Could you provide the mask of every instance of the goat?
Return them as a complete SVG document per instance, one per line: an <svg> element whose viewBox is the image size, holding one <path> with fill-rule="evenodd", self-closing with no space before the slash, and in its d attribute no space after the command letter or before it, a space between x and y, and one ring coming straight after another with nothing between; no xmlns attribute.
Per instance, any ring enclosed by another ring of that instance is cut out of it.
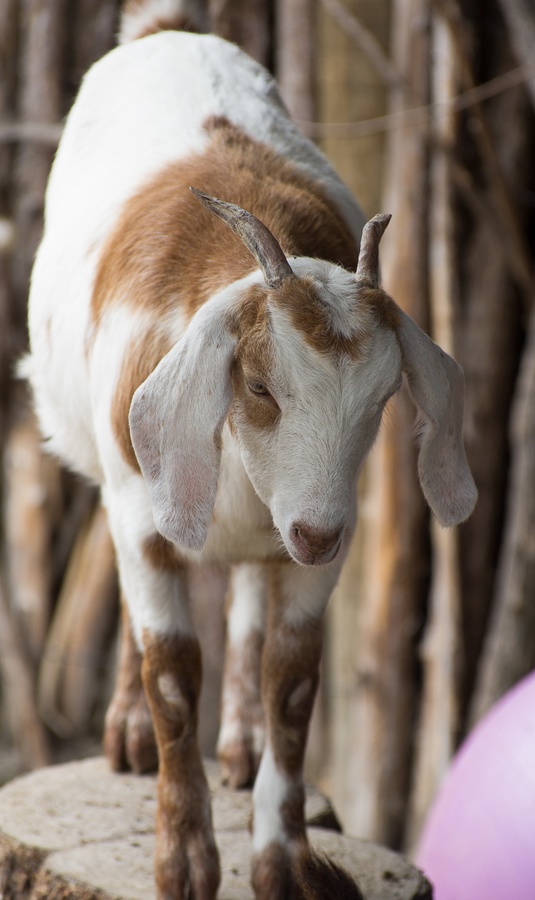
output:
<svg viewBox="0 0 535 900"><path fill-rule="evenodd" d="M378 286L378 244L389 217L380 215L365 225L361 210L322 154L292 124L269 74L232 44L211 35L171 30L198 9L179 0L128 0L122 14L122 43L91 68L68 117L47 188L44 232L33 271L29 305L30 352L25 364L41 426L52 452L100 485L117 556L122 594L128 611L117 690L106 721L105 748L113 766L145 770L154 760L150 708L159 762L155 874L159 898L213 900L221 875L207 786L195 735L202 660L188 610L186 567L214 561L232 567L233 600L228 615L228 651L219 752L227 779L236 786L253 781L252 880L256 899L319 896L312 883L321 883L321 897L361 896L344 874L312 857L306 838L302 770L308 726L318 681L323 615L343 563L356 521L355 481L377 433L385 403L399 389L404 371L422 421L419 475L424 494L441 524L452 525L469 516L477 496L462 444L463 373Z"/></svg>

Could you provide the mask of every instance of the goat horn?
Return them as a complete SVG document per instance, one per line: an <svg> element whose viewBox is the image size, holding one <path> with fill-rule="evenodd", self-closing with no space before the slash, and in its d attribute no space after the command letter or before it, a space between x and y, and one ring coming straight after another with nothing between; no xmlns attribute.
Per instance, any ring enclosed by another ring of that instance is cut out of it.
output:
<svg viewBox="0 0 535 900"><path fill-rule="evenodd" d="M356 276L356 280L365 287L379 288L379 243L391 218L391 214L377 214L365 224L362 234Z"/></svg>
<svg viewBox="0 0 535 900"><path fill-rule="evenodd" d="M243 242L258 264L264 276L267 286L272 289L280 287L283 281L294 274L283 251L275 237L263 223L250 213L238 206L210 196L195 188L190 187L191 191L198 200L215 215L221 219Z"/></svg>

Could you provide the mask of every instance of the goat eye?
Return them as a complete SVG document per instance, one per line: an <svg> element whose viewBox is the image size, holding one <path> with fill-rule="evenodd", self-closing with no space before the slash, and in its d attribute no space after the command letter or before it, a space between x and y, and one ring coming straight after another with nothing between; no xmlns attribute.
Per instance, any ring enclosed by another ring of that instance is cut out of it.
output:
<svg viewBox="0 0 535 900"><path fill-rule="evenodd" d="M248 387L251 392L256 395L261 396L267 397L271 397L271 393L268 389L262 382L252 380L247 382Z"/></svg>

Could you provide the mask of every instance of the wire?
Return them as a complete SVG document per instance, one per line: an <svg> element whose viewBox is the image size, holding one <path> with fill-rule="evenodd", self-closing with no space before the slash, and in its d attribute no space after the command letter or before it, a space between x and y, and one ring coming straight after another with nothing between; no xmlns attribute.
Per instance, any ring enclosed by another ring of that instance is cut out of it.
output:
<svg viewBox="0 0 535 900"><path fill-rule="evenodd" d="M334 135L359 137L388 132L407 125L419 126L432 120L438 111L452 111L459 112L525 83L535 76L535 62L516 67L481 84L467 90L448 100L415 107L365 120L341 123L296 121L298 125L311 137L320 137Z"/></svg>

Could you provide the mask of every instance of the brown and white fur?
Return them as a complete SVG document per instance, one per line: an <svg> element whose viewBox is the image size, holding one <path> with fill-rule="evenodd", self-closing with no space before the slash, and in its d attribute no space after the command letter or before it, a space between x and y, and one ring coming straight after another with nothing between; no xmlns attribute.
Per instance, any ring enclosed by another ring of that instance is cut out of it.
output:
<svg viewBox="0 0 535 900"><path fill-rule="evenodd" d="M228 614L228 654L219 750L226 776L234 786L254 781L252 880L256 898L360 896L345 876L310 856L304 823L302 770L308 726L318 680L324 611L339 574L356 521L355 481L376 435L386 401L399 388L404 371L421 419L419 474L424 493L439 521L448 526L469 516L477 497L462 444L463 375L456 363L429 340L377 285L377 246L387 221L382 217L368 225L356 274L363 217L352 196L317 149L291 124L270 75L234 46L213 36L159 29L182 23L195 4L169 0L128 0L121 25L122 44L89 70L67 122L47 190L45 229L33 272L29 316L31 351L26 363L43 432L53 452L100 484L117 553L122 591L128 611L118 688L107 719L105 745L112 764L142 771L154 763L150 716L153 722L159 758L156 877L159 900L212 900L221 878L207 786L195 736L202 660L188 609L186 568L194 563L215 562L232 566L233 600Z"/></svg>

